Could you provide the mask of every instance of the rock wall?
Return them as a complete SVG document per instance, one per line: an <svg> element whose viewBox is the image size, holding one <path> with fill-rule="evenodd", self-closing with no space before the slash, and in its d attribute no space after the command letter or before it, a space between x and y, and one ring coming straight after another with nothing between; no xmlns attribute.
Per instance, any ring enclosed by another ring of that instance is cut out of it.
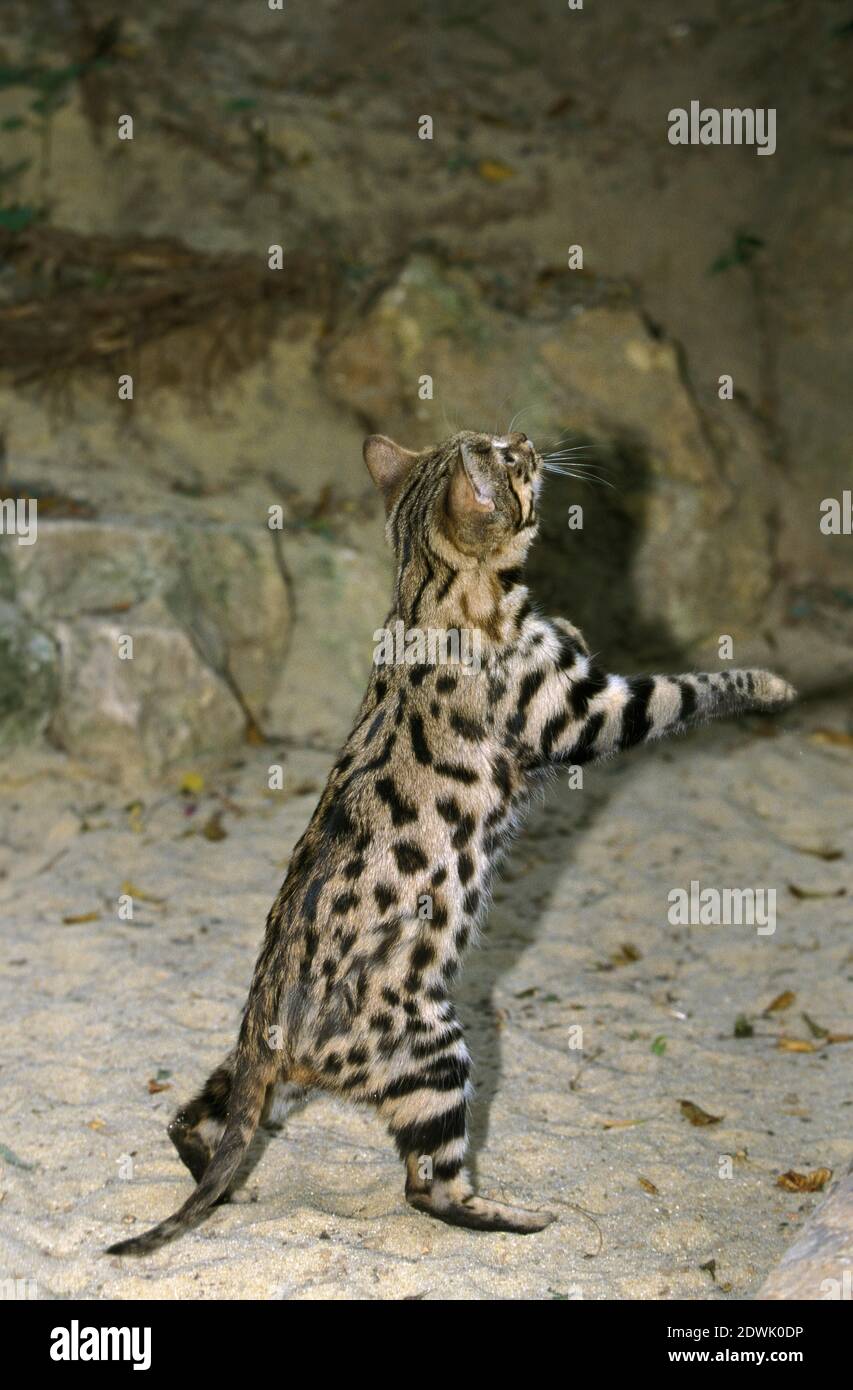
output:
<svg viewBox="0 0 853 1390"><path fill-rule="evenodd" d="M416 447L462 427L505 429L513 417L538 442L577 444L584 477L552 479L530 575L545 607L572 615L611 664L719 663L719 637L732 636L735 660L772 663L809 692L853 681L853 550L849 537L820 531L820 501L849 487L851 335L849 113L843 105L846 50L830 3L730 23L722 12L687 18L672 0L623 24L617 11L595 6L577 22L553 11L531 22L510 0L495 0L486 29L462 9L425 22L370 0L355 13L336 3L288 14L240 13L221 0L189 13L156 0L115 27L100 0L57 8L53 26L38 26L23 0L8 0L0 36L0 114L6 171L0 193L0 497L39 499L39 541L28 548L0 534L0 745L44 737L114 773L170 775L193 756L231 756L248 734L337 743L358 701L391 582L380 511L360 461L362 435L378 429ZM745 149L674 150L666 141L666 110L682 102L685 84L763 104L783 90L786 116L772 160ZM116 139L117 112L134 115L134 140ZM283 246L283 280L266 266L270 245ZM417 139L417 113L433 114L433 140ZM135 637L133 661L118 660L120 636ZM133 375L133 401L118 398L120 374ZM733 399L718 397L720 374L733 376ZM583 246L583 265L570 269L568 246ZM569 507L583 508L583 530L569 527ZM281 507L282 530L269 530L269 508Z"/></svg>

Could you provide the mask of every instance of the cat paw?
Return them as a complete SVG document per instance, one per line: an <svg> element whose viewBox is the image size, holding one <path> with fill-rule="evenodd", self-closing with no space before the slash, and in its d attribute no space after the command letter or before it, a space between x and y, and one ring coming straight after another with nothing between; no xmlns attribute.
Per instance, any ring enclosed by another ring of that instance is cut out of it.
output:
<svg viewBox="0 0 853 1390"><path fill-rule="evenodd" d="M524 1234L534 1233L544 1229L557 1218L553 1213L510 1206L472 1195L461 1200L438 1201L428 1193L413 1192L407 1195L407 1200L413 1207L445 1223L475 1230Z"/></svg>

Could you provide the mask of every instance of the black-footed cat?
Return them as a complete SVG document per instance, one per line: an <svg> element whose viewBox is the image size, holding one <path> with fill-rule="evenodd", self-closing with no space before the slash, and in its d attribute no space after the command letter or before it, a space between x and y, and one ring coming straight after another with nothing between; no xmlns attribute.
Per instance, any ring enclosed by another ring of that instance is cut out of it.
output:
<svg viewBox="0 0 853 1390"><path fill-rule="evenodd" d="M395 592L386 630L473 634L479 660L464 662L449 642L450 661L406 660L375 666L356 721L270 911L236 1046L170 1126L170 1136L198 1185L179 1211L151 1231L109 1247L113 1254L145 1254L194 1226L227 1193L255 1132L282 1086L318 1087L375 1106L388 1125L406 1169L406 1199L416 1208L449 1223L487 1231L534 1232L554 1219L547 1213L514 1208L474 1194L465 1167L470 1058L450 994L461 960L485 913L494 865L513 834L532 788L549 768L588 763L712 718L784 706L795 697L787 682L764 671L629 677L608 675L595 664L580 633L567 620L541 618L531 606L521 569L534 535L543 460L523 433L502 438L466 431L417 454L376 435L363 446L367 466L386 503L388 537L398 561Z"/></svg>

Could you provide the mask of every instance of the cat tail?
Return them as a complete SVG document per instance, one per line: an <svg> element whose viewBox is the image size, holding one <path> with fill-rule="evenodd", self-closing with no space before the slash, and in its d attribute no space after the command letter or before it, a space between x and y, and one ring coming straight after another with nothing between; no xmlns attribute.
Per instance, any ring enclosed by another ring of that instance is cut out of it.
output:
<svg viewBox="0 0 853 1390"><path fill-rule="evenodd" d="M110 1245L105 1253L124 1255L141 1255L148 1254L200 1224L215 1203L225 1194L237 1171L256 1131L262 1114L268 1088L278 1075L278 1068L265 1057L258 1046L247 1041L243 1035L237 1049L228 1118L221 1140L201 1180L193 1193L177 1212L144 1234Z"/></svg>

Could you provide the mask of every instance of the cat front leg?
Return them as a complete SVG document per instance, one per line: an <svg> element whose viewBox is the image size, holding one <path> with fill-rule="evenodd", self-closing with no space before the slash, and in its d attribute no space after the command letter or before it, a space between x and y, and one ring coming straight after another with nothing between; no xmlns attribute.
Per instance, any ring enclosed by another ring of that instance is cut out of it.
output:
<svg viewBox="0 0 853 1390"><path fill-rule="evenodd" d="M526 741L533 746L533 765L589 763L716 718L732 717L751 711L769 712L784 708L796 698L796 692L784 679L763 670L736 670L713 673L624 677L604 674L580 656L572 673L559 672L551 682L543 682L537 702L527 715Z"/></svg>

